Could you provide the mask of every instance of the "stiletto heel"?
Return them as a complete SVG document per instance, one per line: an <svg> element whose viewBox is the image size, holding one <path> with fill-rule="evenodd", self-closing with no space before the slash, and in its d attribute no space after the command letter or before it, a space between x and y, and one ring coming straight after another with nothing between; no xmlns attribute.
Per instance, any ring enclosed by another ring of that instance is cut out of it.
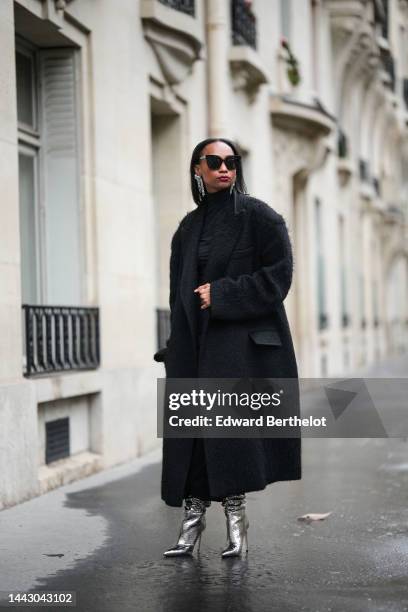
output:
<svg viewBox="0 0 408 612"><path fill-rule="evenodd" d="M164 556L180 556L185 555L192 556L195 547L198 541L198 552L200 549L202 533L206 526L206 522L205 517L206 509L211 503L189 496L185 502L185 509L184 516L180 530L178 541L174 546L164 552Z"/></svg>
<svg viewBox="0 0 408 612"><path fill-rule="evenodd" d="M248 535L249 521L245 513L245 494L230 496L224 499L222 503L227 520L227 547L222 553L223 558L234 556L241 556L245 542L246 552L248 552Z"/></svg>

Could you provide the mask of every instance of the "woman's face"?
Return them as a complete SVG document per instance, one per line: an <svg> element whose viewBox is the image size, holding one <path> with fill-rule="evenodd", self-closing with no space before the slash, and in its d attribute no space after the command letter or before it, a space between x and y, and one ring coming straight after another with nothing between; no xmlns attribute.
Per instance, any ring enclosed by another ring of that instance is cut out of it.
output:
<svg viewBox="0 0 408 612"><path fill-rule="evenodd" d="M218 170L212 170L208 167L206 159L201 159L200 164L195 165L196 174L200 175L204 181L206 189L209 193L213 193L221 189L225 189L226 187L230 187L232 182L235 182L236 178L236 170L228 170L224 161ZM220 140L206 145L199 156L209 155L211 154L220 156L223 160L226 156L234 155L234 152L230 146ZM226 180L221 180L221 177Z"/></svg>

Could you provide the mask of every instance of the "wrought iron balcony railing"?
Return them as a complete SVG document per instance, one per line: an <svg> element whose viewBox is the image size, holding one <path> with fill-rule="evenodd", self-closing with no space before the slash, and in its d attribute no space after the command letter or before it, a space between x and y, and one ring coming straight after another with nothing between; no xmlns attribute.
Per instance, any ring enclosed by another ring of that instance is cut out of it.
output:
<svg viewBox="0 0 408 612"><path fill-rule="evenodd" d="M24 339L26 360L24 376L73 370L94 369L100 365L99 308L95 307L49 306L33 305L22 304L25 321L24 330Z"/></svg>
<svg viewBox="0 0 408 612"><path fill-rule="evenodd" d="M174 9L185 13L194 17L195 15L195 0L158 0L163 4L169 7Z"/></svg>
<svg viewBox="0 0 408 612"><path fill-rule="evenodd" d="M231 26L232 34L232 41L233 45L245 45L250 46L256 49L257 43L256 20L255 16L251 11L247 3L243 0L231 0L231 14L232 22Z"/></svg>

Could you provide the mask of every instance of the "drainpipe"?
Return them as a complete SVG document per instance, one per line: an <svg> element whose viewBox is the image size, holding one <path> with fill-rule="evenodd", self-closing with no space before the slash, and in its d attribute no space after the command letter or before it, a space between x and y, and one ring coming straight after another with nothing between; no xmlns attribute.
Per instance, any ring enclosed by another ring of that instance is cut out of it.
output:
<svg viewBox="0 0 408 612"><path fill-rule="evenodd" d="M229 137L228 104L228 94L229 72L228 54L230 45L230 2L223 0L207 0L206 25L207 38L208 76L208 129L209 137Z"/></svg>

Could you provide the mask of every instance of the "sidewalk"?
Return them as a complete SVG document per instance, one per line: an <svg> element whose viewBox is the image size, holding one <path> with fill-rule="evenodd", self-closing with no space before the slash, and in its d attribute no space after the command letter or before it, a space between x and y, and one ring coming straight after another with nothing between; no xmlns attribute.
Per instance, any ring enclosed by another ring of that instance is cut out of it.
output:
<svg viewBox="0 0 408 612"><path fill-rule="evenodd" d="M306 438L302 441L303 477L300 481L273 483L264 491L248 494L249 554L247 558L222 560L219 555L225 541L225 520L220 504L214 503L208 512L207 528L203 535L200 557L167 560L162 555L164 549L175 542L181 520L181 509L167 507L160 499L160 450L127 464L62 487L45 495L0 512L0 591L17 590L76 591L77 605L74 609L81 612L174 611L299 611L408 611L408 443L397 439L320 439ZM404 357L377 369L377 376L390 376L390 370L401 373L408 362ZM297 521L298 515L333 512L327 519L309 524ZM28 610L23 606L8 609Z"/></svg>

